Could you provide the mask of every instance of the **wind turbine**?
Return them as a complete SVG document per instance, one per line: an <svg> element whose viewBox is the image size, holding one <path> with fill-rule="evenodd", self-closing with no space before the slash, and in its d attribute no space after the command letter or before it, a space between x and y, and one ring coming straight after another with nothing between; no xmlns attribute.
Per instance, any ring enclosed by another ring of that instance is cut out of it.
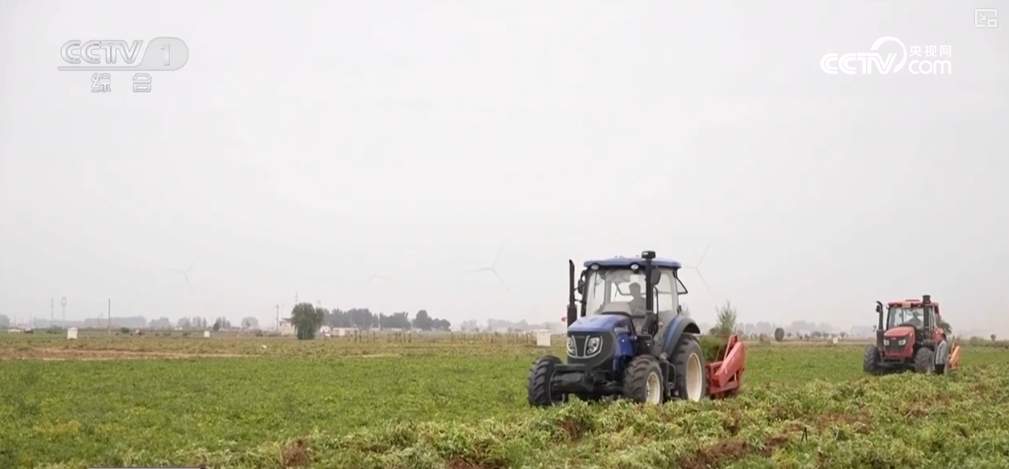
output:
<svg viewBox="0 0 1009 469"><path fill-rule="evenodd" d="M491 264L487 266L469 270L466 272L473 273L488 273L492 274L505 289L505 291L508 291L508 287L506 282L496 269L499 260L504 247L502 244L499 248Z"/></svg>
<svg viewBox="0 0 1009 469"><path fill-rule="evenodd" d="M193 269L192 264L187 268L185 269L169 268L174 272L181 274L185 280L187 285L191 285L190 276Z"/></svg>
<svg viewBox="0 0 1009 469"><path fill-rule="evenodd" d="M685 264L681 267L685 270L690 270L696 273L696 274L701 281L713 302L717 300L716 296L700 270L700 267L707 255L710 249L710 242L706 244L706 245L704 250L695 265L687 265Z"/></svg>

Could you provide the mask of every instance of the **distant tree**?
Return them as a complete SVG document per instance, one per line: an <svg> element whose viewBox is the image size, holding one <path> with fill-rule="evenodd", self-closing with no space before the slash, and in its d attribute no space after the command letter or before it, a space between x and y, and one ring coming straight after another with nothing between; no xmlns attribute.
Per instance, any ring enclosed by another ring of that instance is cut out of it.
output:
<svg viewBox="0 0 1009 469"><path fill-rule="evenodd" d="M0 328L8 328L10 325L10 318L5 315L0 314Z"/></svg>
<svg viewBox="0 0 1009 469"><path fill-rule="evenodd" d="M379 315L380 319L380 326L384 329L400 329L407 330L411 328L411 323L406 312L398 312L391 315Z"/></svg>
<svg viewBox="0 0 1009 469"><path fill-rule="evenodd" d="M794 335L793 334L792 332L788 332L787 335L788 338L790 338Z"/></svg>
<svg viewBox="0 0 1009 469"><path fill-rule="evenodd" d="M171 322L169 318L165 317L160 318L155 320L151 320L148 327L151 329L171 329Z"/></svg>
<svg viewBox="0 0 1009 469"><path fill-rule="evenodd" d="M258 329L259 327L258 319L254 317L249 316L242 319L241 324L242 329L250 330L254 329Z"/></svg>
<svg viewBox="0 0 1009 469"><path fill-rule="evenodd" d="M476 332L480 329L478 324L476 320L466 320L461 323L460 329L464 332Z"/></svg>
<svg viewBox="0 0 1009 469"><path fill-rule="evenodd" d="M191 320L192 327L196 329L205 329L208 327L208 323L207 319L199 316L194 316Z"/></svg>
<svg viewBox="0 0 1009 469"><path fill-rule="evenodd" d="M840 332L840 338L843 339L847 337L847 332Z"/></svg>
<svg viewBox="0 0 1009 469"><path fill-rule="evenodd" d="M347 311L347 315L349 318L351 324L359 329L370 329L374 323L374 317L368 308L354 308Z"/></svg>
<svg viewBox="0 0 1009 469"><path fill-rule="evenodd" d="M717 308L717 321L715 326L709 331L711 335L720 336L730 336L736 328L737 311L731 306L730 302L727 301L724 306Z"/></svg>
<svg viewBox="0 0 1009 469"><path fill-rule="evenodd" d="M230 321L225 317L222 316L216 319L212 327L215 332L224 329L230 329L231 325Z"/></svg>
<svg viewBox="0 0 1009 469"><path fill-rule="evenodd" d="M450 331L451 325L449 321L445 319L433 319L432 322L432 329L436 330L445 331Z"/></svg>
<svg viewBox="0 0 1009 469"><path fill-rule="evenodd" d="M417 312L413 321L413 327L424 331L428 331L432 329L433 322L426 310L421 310Z"/></svg>
<svg viewBox="0 0 1009 469"><path fill-rule="evenodd" d="M335 310L331 311L325 319L325 323L332 327L349 328L354 326L349 313L336 308Z"/></svg>
<svg viewBox="0 0 1009 469"><path fill-rule="evenodd" d="M992 342L995 342L997 338L996 334L991 334L990 337Z"/></svg>
<svg viewBox="0 0 1009 469"><path fill-rule="evenodd" d="M780 342L784 340L785 336L785 332L783 328L779 327L775 329L774 334L774 339L778 342Z"/></svg>
<svg viewBox="0 0 1009 469"><path fill-rule="evenodd" d="M290 319L296 330L298 340L309 340L314 339L316 333L322 324L323 314L310 303L298 303L292 310Z"/></svg>
<svg viewBox="0 0 1009 469"><path fill-rule="evenodd" d="M192 326L191 321L189 318L183 317L184 318L180 318L177 322L177 327L184 330L186 329L190 329Z"/></svg>

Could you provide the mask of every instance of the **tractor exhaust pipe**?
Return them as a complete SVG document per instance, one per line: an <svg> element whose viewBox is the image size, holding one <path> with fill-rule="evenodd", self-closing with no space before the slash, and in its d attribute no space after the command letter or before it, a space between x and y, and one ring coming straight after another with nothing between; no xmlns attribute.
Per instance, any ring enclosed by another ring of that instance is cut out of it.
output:
<svg viewBox="0 0 1009 469"><path fill-rule="evenodd" d="M640 258L644 259L645 265L645 305L647 313L654 313L654 305L653 282L652 276L653 274L653 260L656 256L654 251L643 251Z"/></svg>
<svg viewBox="0 0 1009 469"><path fill-rule="evenodd" d="M933 326L931 323L931 319L932 315L926 313L923 317L925 330L931 330ZM928 311L928 308L931 303L931 299L930 295L926 294L922 296L922 301L925 311Z"/></svg>
<svg viewBox="0 0 1009 469"><path fill-rule="evenodd" d="M884 310L882 302L876 300L876 311L878 315L878 324L876 332L876 345L878 349L882 350L883 346L884 332L884 320L883 318Z"/></svg>
<svg viewBox="0 0 1009 469"><path fill-rule="evenodd" d="M575 300L575 267L573 261L569 259L569 299L567 307L567 325L569 326L577 320L577 310Z"/></svg>

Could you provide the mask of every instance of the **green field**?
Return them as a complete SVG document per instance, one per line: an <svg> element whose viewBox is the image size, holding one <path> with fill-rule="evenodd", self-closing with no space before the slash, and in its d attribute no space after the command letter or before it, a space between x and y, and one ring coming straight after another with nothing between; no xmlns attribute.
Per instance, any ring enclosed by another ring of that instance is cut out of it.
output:
<svg viewBox="0 0 1009 469"><path fill-rule="evenodd" d="M501 467L505 466L600 467L1004 467L1009 462L1009 349L981 345L964 349L963 369L951 376L896 375L868 378L861 373L861 345L756 345L750 346L743 394L734 399L643 408L625 402L588 404L576 401L548 410L530 409L524 399L527 368L540 351L523 341L483 337L404 342L354 342L343 339L300 342L278 338L89 337L71 343L48 335L0 337L0 467L66 467L206 464L211 467L275 467L306 463L313 467Z"/></svg>

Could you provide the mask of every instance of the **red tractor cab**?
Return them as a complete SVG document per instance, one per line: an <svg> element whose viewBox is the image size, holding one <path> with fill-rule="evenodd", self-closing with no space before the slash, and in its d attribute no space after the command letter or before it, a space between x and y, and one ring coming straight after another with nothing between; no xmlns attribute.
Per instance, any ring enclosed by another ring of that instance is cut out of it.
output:
<svg viewBox="0 0 1009 469"><path fill-rule="evenodd" d="M959 364L959 346L950 343L951 339L947 337L948 324L942 320L939 304L932 301L930 295L925 295L920 299L897 300L889 302L884 310L882 302L877 301L876 311L878 315L878 323L876 329L876 344L867 347L864 356L864 370L869 373L879 374L889 371L911 370L922 373L942 373L957 368Z"/></svg>

